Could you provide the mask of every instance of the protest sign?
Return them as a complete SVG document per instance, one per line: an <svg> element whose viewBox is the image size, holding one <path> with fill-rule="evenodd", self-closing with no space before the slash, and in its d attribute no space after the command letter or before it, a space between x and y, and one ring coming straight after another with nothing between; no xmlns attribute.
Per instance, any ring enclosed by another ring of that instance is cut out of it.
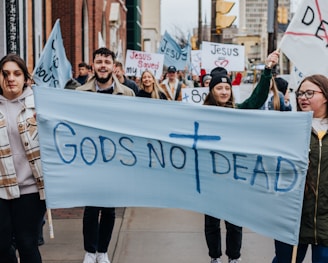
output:
<svg viewBox="0 0 328 263"><path fill-rule="evenodd" d="M81 206L99 206L118 207L137 206L181 208L211 215L248 228L286 243L297 244L305 180L308 163L308 154L312 116L312 112L286 112L232 109L228 108L196 105L172 101L123 96L113 96L79 91L34 87L35 94L42 166L44 174L46 198L48 208L63 208ZM62 104L58 108L58 100Z"/></svg>
<svg viewBox="0 0 328 263"><path fill-rule="evenodd" d="M133 76L140 77L142 73L146 70L147 70L153 73L156 78L156 79L160 79L162 74L163 68L164 55L162 54L158 54L150 53L139 51L131 50L127 50L126 56L125 71L126 75L129 76Z"/></svg>
<svg viewBox="0 0 328 263"><path fill-rule="evenodd" d="M195 88L183 88L182 91L182 101L187 103L198 104L203 104L206 97L209 91L209 87L199 87ZM241 102L250 96L253 89L254 88L252 84L242 84L240 85L232 86L232 90L234 98L235 103L239 103Z"/></svg>
<svg viewBox="0 0 328 263"><path fill-rule="evenodd" d="M191 71L193 75L201 76L201 50L191 50Z"/></svg>
<svg viewBox="0 0 328 263"><path fill-rule="evenodd" d="M328 57L328 53L327 49L328 45L327 29L328 13L328 1L324 0L303 0L298 4L298 8L289 25L279 45L282 51L305 76L313 74L322 74L328 76L328 65L326 61Z"/></svg>
<svg viewBox="0 0 328 263"><path fill-rule="evenodd" d="M245 47L240 45L225 44L210 42L203 41L202 48L202 68L206 68L206 72L210 72L214 68L219 66L224 68L228 71L244 71L245 67Z"/></svg>
<svg viewBox="0 0 328 263"><path fill-rule="evenodd" d="M182 102L183 102L202 105L209 91L209 88L207 87L199 87L195 88L183 88L182 91Z"/></svg>
<svg viewBox="0 0 328 263"><path fill-rule="evenodd" d="M36 85L40 85L52 87L57 88L64 88L68 80L72 79L72 70L70 62L67 59L64 46L60 28L60 22L58 18L43 50L39 60L33 72L33 79Z"/></svg>
<svg viewBox="0 0 328 263"><path fill-rule="evenodd" d="M181 48L178 44L170 35L166 30L164 34L162 37L158 51L159 54L163 54L164 56L164 65L168 67L172 65L173 65L179 70L184 70L187 68L189 68L190 60L191 47L190 43L185 46L187 47Z"/></svg>

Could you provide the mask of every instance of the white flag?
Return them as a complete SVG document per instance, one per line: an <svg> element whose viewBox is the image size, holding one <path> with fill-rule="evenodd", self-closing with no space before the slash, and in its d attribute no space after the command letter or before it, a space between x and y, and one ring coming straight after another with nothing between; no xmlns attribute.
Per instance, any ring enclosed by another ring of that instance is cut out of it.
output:
<svg viewBox="0 0 328 263"><path fill-rule="evenodd" d="M51 33L43 50L40 58L33 72L33 79L37 86L38 85L47 86L57 88L64 88L68 80L72 79L72 68L70 63L67 59L61 33L59 19L58 19L55 24Z"/></svg>
<svg viewBox="0 0 328 263"><path fill-rule="evenodd" d="M98 46L99 48L106 47L106 45L101 33L102 32L98 32Z"/></svg>
<svg viewBox="0 0 328 263"><path fill-rule="evenodd" d="M328 63L326 63L328 56L328 10L328 0L302 0L297 10L280 43L280 48L283 52L305 76L313 74L322 74L328 76Z"/></svg>

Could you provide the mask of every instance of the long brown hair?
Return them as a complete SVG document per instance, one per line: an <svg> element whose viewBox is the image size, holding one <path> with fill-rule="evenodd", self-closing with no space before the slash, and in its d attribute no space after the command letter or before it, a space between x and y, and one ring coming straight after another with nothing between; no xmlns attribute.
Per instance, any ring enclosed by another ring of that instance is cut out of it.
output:
<svg viewBox="0 0 328 263"><path fill-rule="evenodd" d="M9 62L13 62L17 64L18 66L22 71L24 75L24 78L25 82L24 89L27 85L27 81L31 79L30 73L28 71L25 61L18 55L13 53L9 53L0 60L0 70L1 74L3 74L4 79L7 80L7 76L3 73L3 67L5 63ZM0 83L0 94L4 94L3 93L1 85L3 83Z"/></svg>
<svg viewBox="0 0 328 263"><path fill-rule="evenodd" d="M300 84L296 92L298 92L302 84L306 81L308 81L318 86L322 92L323 96L327 99L328 102L328 79L326 76L319 74L314 74L303 79ZM297 99L297 111L301 111L301 109ZM325 118L328 118L328 104L327 102L326 107L327 107L326 114Z"/></svg>
<svg viewBox="0 0 328 263"><path fill-rule="evenodd" d="M271 91L272 89L273 95L273 106L274 110L279 111L280 111L280 100L279 91L278 89L275 81L273 77L271 80L270 87Z"/></svg>
<svg viewBox="0 0 328 263"><path fill-rule="evenodd" d="M149 73L153 79L154 80L153 89L151 93L151 98L158 99L160 99L160 93L163 93L164 95L164 92L160 86L159 86L158 82L155 77L153 73L151 71L147 70L146 70L142 72L140 79L140 88L141 90L145 90L145 88L143 84L142 79L145 73Z"/></svg>
<svg viewBox="0 0 328 263"><path fill-rule="evenodd" d="M235 108L235 101L234 96L232 90L232 86L231 89L231 95L228 101L224 104L217 102L214 96L213 91L215 89L211 89L205 98L203 105L208 105L224 107L231 108Z"/></svg>

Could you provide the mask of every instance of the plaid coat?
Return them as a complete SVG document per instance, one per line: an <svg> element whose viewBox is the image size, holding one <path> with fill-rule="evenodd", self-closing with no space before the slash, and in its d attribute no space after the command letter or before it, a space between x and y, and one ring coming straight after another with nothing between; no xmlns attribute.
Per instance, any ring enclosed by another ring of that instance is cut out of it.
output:
<svg viewBox="0 0 328 263"><path fill-rule="evenodd" d="M44 189L44 183L41 168L40 151L39 146L37 125L36 120L34 117L35 110L33 94L26 97L24 101L24 108L17 117L17 124L21 138L26 154L28 160L40 194L40 199L45 200ZM5 199L14 199L20 197L20 193L15 169L7 131L6 119L2 112L0 112L0 198Z"/></svg>

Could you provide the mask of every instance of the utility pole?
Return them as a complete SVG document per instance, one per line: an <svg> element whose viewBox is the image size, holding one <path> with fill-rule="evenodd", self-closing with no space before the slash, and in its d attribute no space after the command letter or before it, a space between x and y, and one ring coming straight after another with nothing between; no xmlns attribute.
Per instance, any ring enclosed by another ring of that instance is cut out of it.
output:
<svg viewBox="0 0 328 263"><path fill-rule="evenodd" d="M277 46L277 33L278 27L277 14L278 4L278 0L268 0L268 46L268 54L269 54L276 50Z"/></svg>
<svg viewBox="0 0 328 263"><path fill-rule="evenodd" d="M202 37L202 29L203 25L202 18L202 1L200 0L198 0L198 33L197 48L200 49L201 49Z"/></svg>
<svg viewBox="0 0 328 263"><path fill-rule="evenodd" d="M221 35L217 34L216 27L216 1L218 0L211 0L211 38L211 42L215 42L220 43L222 42L221 37Z"/></svg>

